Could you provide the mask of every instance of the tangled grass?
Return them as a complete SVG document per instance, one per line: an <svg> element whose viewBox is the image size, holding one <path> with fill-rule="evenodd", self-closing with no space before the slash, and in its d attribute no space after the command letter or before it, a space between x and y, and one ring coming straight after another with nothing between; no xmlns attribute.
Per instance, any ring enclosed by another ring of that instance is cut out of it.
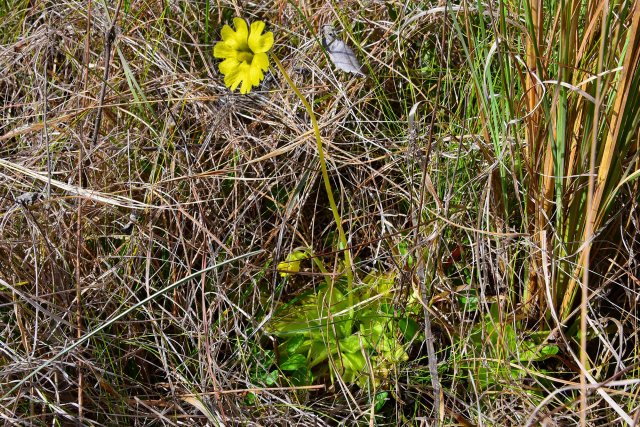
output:
<svg viewBox="0 0 640 427"><path fill-rule="evenodd" d="M639 422L638 312L639 278L638 202L640 74L639 3L572 2L571 7L537 2L442 3L348 2L194 2L0 0L0 414L7 425L571 425L615 425ZM339 372L297 385L278 364L278 340L268 327L282 307L344 273L343 254L322 179L309 116L299 98L274 69L250 95L230 94L211 54L221 27L235 16L265 20L276 38L275 51L318 119L333 188L354 263L354 283L360 287L369 273L393 276L390 311L409 314L422 328L420 337L405 343L408 360L392 364L367 387L344 381ZM323 24L332 24L361 60L366 77L349 76L332 67L318 37ZM275 266L298 248L310 248L328 271L308 262L300 273L284 280Z"/></svg>

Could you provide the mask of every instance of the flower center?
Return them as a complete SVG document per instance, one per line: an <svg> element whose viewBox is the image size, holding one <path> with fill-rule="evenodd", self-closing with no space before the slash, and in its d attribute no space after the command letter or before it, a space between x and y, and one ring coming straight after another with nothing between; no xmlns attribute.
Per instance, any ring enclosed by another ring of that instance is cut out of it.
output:
<svg viewBox="0 0 640 427"><path fill-rule="evenodd" d="M238 61L243 62L245 62L250 65L252 62L254 54L248 47L245 49L239 49L237 53L237 57Z"/></svg>

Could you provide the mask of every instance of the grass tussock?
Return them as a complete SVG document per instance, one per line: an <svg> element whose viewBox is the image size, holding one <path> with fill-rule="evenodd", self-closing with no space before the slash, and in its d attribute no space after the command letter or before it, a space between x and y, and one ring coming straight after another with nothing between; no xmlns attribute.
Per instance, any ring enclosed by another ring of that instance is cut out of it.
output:
<svg viewBox="0 0 640 427"><path fill-rule="evenodd" d="M7 425L573 425L632 425L640 419L638 348L640 121L640 2L298 2L122 1L110 2L0 0L0 414ZM227 90L212 53L222 26L236 16L265 22L275 36L272 67L258 89L245 96ZM322 25L330 24L361 61L364 77L342 72L332 65L320 39Z"/></svg>

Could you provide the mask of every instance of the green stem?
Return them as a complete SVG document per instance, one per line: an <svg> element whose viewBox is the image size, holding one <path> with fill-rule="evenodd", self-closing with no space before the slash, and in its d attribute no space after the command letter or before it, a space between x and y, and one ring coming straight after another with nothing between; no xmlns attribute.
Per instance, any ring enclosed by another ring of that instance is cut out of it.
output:
<svg viewBox="0 0 640 427"><path fill-rule="evenodd" d="M352 266L352 261L350 251L347 245L347 239L342 224L342 220L335 201L329 178L321 135L317 120L311 106L292 80L277 57L272 54L271 57L289 85L301 101L310 117L314 131L321 169L325 188L328 198L330 206L338 231L340 244L344 253L344 258L347 280L347 295L349 307L353 307L352 300L353 279ZM352 318L352 314L348 317Z"/></svg>

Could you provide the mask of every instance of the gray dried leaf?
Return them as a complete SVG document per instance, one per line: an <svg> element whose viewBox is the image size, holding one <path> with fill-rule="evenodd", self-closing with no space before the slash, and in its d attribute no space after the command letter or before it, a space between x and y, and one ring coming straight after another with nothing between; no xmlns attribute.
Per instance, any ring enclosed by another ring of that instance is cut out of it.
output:
<svg viewBox="0 0 640 427"><path fill-rule="evenodd" d="M134 227L137 222L139 218L139 215L134 212L130 214L129 219L130 221L121 228L121 231L126 234L131 234L133 231Z"/></svg>
<svg viewBox="0 0 640 427"><path fill-rule="evenodd" d="M364 76L364 74L361 70L361 65L352 49L341 40L337 36L335 29L329 25L324 25L322 29L323 31L323 44L328 53L331 60L338 68L346 72L349 72L357 75Z"/></svg>
<svg viewBox="0 0 640 427"><path fill-rule="evenodd" d="M42 193L36 192L26 192L15 198L15 202L22 205L27 206L31 205L40 200L44 198L43 197Z"/></svg>

